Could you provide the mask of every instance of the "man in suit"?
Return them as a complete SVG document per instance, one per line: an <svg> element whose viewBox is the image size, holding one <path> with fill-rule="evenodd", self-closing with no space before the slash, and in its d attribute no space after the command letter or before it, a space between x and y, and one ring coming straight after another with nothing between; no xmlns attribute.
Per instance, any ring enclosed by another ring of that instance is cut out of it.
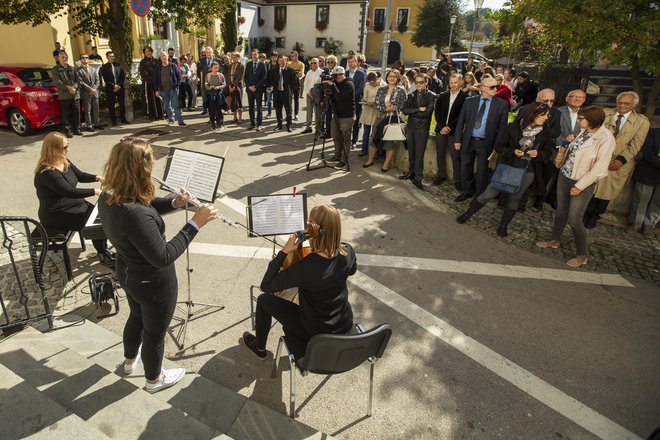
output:
<svg viewBox="0 0 660 440"><path fill-rule="evenodd" d="M212 63L215 61L222 65L220 58L214 57L213 48L208 45L205 49L204 54L205 56L200 59L198 72L201 72L201 91L203 102L203 110L201 115L206 115L208 111L208 103L206 86L205 86L207 75L211 70ZM227 78L224 79L227 81Z"/></svg>
<svg viewBox="0 0 660 440"><path fill-rule="evenodd" d="M360 117L362 113L362 106L361 102L363 97L364 90L366 83L366 74L358 66L358 60L356 55L350 55L347 62L348 66L346 73L347 78L353 82L355 93L355 120L352 129L351 144L352 148L356 148L359 130L361 125L359 122Z"/></svg>
<svg viewBox="0 0 660 440"><path fill-rule="evenodd" d="M291 100L295 85L298 80L296 75L296 71L287 66L286 56L280 54L277 59L278 63L278 67L270 69L267 85L273 88L273 96L275 109L276 113L277 123L276 131L283 129L282 108L284 107L286 114L286 123L288 132L292 132Z"/></svg>
<svg viewBox="0 0 660 440"><path fill-rule="evenodd" d="M488 184L488 159L492 153L495 140L499 132L506 126L509 106L507 102L495 96L497 89L497 81L493 78L486 78L480 84L481 96L474 96L466 99L459 115L455 133L454 146L461 154L461 185L462 193L454 200L459 202L480 194L485 190ZM474 169L475 158L477 163L477 171L475 176Z"/></svg>
<svg viewBox="0 0 660 440"><path fill-rule="evenodd" d="M89 56L83 52L80 57L80 65L77 70L77 73L80 86L80 93L86 128L88 131L93 132L97 129L101 128L99 118L98 90L99 88L99 76L95 69L89 65Z"/></svg>
<svg viewBox="0 0 660 440"><path fill-rule="evenodd" d="M584 223L587 228L596 228L598 218L607 210L609 202L617 197L626 185L635 165L635 159L640 151L649 131L650 123L646 116L637 113L635 109L639 103L639 96L634 91L621 92L617 97L616 109L604 109L606 116L603 126L608 127L615 136L616 144L609 167L608 175L598 181L596 192L585 213Z"/></svg>
<svg viewBox="0 0 660 440"><path fill-rule="evenodd" d="M246 65L245 72L245 80L247 91L248 103L249 109L250 125L249 129L256 129L256 131L261 131L262 121L262 98L267 75L267 69L265 63L259 61L259 53L258 49L253 49L251 53L252 61ZM255 105L257 113L255 119Z"/></svg>
<svg viewBox="0 0 660 440"><path fill-rule="evenodd" d="M462 91L461 87L462 83L461 76L457 74L453 74L450 78L449 83L449 90L440 94L435 104L437 159L438 173L433 182L434 185L439 185L447 179L446 166L446 153L448 148L450 154L453 166L453 178L456 189L461 190L460 151L453 148L455 133L459 115L468 93Z"/></svg>
<svg viewBox="0 0 660 440"><path fill-rule="evenodd" d="M125 75L124 70L120 64L115 62L115 57L113 51L107 51L106 56L108 62L101 66L99 73L102 80L105 84L105 89L112 127L117 125L115 110L115 102L118 101L120 110L120 119L122 123L127 123L125 112L125 87L124 89Z"/></svg>
<svg viewBox="0 0 660 440"><path fill-rule="evenodd" d="M145 110L148 117L152 120L162 120L164 116L162 101L160 98L156 97L153 85L153 80L154 72L160 61L153 57L153 48L150 46L145 46L143 50L144 57L139 64L139 72L142 80L143 94L145 101Z"/></svg>
<svg viewBox="0 0 660 440"><path fill-rule="evenodd" d="M52 75L53 81L58 91L58 95L61 113L62 123L66 136L70 138L74 135L83 135L80 131L80 103L79 82L77 76L77 72L74 66L68 64L68 54L63 50L59 50L57 58L58 62L52 69Z"/></svg>

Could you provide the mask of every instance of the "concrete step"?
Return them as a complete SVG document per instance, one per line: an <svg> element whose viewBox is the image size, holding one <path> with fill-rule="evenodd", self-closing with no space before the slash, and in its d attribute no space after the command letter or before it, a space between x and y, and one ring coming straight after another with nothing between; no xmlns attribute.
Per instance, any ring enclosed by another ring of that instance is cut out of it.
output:
<svg viewBox="0 0 660 440"><path fill-rule="evenodd" d="M194 372L187 372L181 383L171 388L150 396L181 410L205 424L237 440L261 438L315 439L330 439L331 437L261 404L250 400L234 391ZM45 334L49 339L65 346L108 370L118 372L123 360L123 346L121 337L91 322L74 315L53 318L57 330ZM133 375L124 379L140 387L144 385L144 373L140 362ZM163 362L164 368L174 367L178 364L165 358ZM40 327L45 330L45 326Z"/></svg>
<svg viewBox="0 0 660 440"><path fill-rule="evenodd" d="M76 438L83 439L109 439L106 435L38 390L8 368L0 363L0 382L2 386L0 390L0 435L4 440L25 439L71 440Z"/></svg>
<svg viewBox="0 0 660 440"><path fill-rule="evenodd" d="M147 393L101 366L62 345L34 329L29 327L0 343L0 362L49 398L87 422L90 426L114 439L146 438L179 438L206 439L221 438L222 433Z"/></svg>

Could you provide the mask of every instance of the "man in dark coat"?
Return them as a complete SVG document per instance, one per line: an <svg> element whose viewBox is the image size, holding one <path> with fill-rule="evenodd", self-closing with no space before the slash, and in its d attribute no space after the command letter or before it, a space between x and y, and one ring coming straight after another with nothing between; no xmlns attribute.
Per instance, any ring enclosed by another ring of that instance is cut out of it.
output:
<svg viewBox="0 0 660 440"><path fill-rule="evenodd" d="M294 88L298 80L296 75L296 71L288 67L286 61L286 56L279 54L277 60L279 66L270 70L267 82L268 87L273 89L273 97L277 121L277 126L275 130L283 130L282 108L284 108L286 115L287 132L292 132L291 98L293 95Z"/></svg>
<svg viewBox="0 0 660 440"><path fill-rule="evenodd" d="M250 125L249 129L256 129L256 131L261 131L262 121L262 101L264 89L267 77L267 68L264 62L259 61L259 53L258 49L253 49L251 53L252 61L246 65L244 77L247 93L249 109ZM256 118L255 115L255 106L256 108Z"/></svg>
<svg viewBox="0 0 660 440"><path fill-rule="evenodd" d="M114 52L110 51L105 54L108 62L101 66L99 73L103 83L105 83L105 90L112 127L117 125L115 110L115 101L119 102L120 119L122 123L128 124L125 112L125 90L124 86L125 80L125 73L121 65L115 62Z"/></svg>

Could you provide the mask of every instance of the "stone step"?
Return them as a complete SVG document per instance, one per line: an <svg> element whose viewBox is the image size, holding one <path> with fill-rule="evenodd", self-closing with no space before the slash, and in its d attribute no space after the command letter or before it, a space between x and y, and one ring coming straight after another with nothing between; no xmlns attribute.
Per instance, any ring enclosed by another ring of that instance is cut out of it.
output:
<svg viewBox="0 0 660 440"><path fill-rule="evenodd" d="M4 440L25 439L71 440L75 438L84 439L108 439L107 436L38 390L8 368L0 363L0 381L2 385L0 403L0 435Z"/></svg>
<svg viewBox="0 0 660 440"><path fill-rule="evenodd" d="M151 396L181 410L205 424L238 440L260 438L330 439L331 437L257 402L252 401L232 390L194 372L188 372L180 384ZM67 315L53 318L57 330L45 334L48 338L69 348L108 370L118 372L123 358L123 346L121 337L91 322L74 315ZM140 387L144 385L143 369L140 362L133 374L124 379ZM163 362L164 368L175 367L176 363L165 358ZM45 330L46 326L40 325Z"/></svg>
<svg viewBox="0 0 660 440"><path fill-rule="evenodd" d="M30 327L2 341L0 345L0 362L48 398L77 415L93 428L114 439L149 438L174 438L207 439L221 438L221 433L169 404L140 389L133 384L113 374L108 370Z"/></svg>

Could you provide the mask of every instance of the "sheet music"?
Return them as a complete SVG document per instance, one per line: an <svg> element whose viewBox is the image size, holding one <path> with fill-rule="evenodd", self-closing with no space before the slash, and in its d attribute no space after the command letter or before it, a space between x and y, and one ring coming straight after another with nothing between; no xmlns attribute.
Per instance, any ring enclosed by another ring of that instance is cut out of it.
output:
<svg viewBox="0 0 660 440"><path fill-rule="evenodd" d="M224 158L191 151L173 148L171 152L166 171L165 182L174 188L186 188L200 200L206 202L212 202L214 201L220 175L224 162Z"/></svg>
<svg viewBox="0 0 660 440"><path fill-rule="evenodd" d="M257 234L266 236L288 234L304 229L306 220L306 193L299 193L294 196L290 194L281 195L259 196L252 196L248 197L250 217L249 221L251 230Z"/></svg>

